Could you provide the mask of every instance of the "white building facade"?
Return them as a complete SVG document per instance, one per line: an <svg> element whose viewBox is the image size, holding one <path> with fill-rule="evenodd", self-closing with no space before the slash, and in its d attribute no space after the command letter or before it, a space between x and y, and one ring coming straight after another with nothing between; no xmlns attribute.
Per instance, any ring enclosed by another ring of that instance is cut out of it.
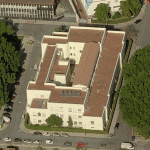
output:
<svg viewBox="0 0 150 150"><path fill-rule="evenodd" d="M42 56L36 76L35 81L30 81L27 88L27 103L26 110L30 117L31 124L45 124L47 119L51 114L55 114L63 119L63 126L68 126L68 119L70 115L73 122L73 127L81 127L84 129L99 130L103 130L107 123L109 117L112 101L111 96L115 89L115 79L118 78L119 72L122 66L122 55L124 51L125 45L125 33L118 31L108 31L104 28L78 27L71 27L68 33L55 32L52 36L44 36L42 40L41 46ZM105 72L105 68L101 68L101 64L106 65L108 76L106 73L106 79L100 79L104 76L101 73ZM109 67L109 63L111 63L112 67ZM114 41L117 41L115 46ZM113 58L110 60L110 55ZM108 59L109 61L106 61L109 54Z"/></svg>

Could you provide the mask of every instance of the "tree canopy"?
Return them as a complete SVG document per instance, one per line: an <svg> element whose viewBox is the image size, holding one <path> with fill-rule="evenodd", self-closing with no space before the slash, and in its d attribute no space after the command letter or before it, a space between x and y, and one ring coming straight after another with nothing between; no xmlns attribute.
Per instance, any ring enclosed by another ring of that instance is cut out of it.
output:
<svg viewBox="0 0 150 150"><path fill-rule="evenodd" d="M95 10L95 14L94 14L98 21L99 20L100 21L105 20L109 18L110 18L110 7L109 9L108 4L101 3L98 5L97 6Z"/></svg>
<svg viewBox="0 0 150 150"><path fill-rule="evenodd" d="M120 7L122 16L129 17L133 16L132 15L136 16L139 12L141 8L141 4L140 0L128 0L126 1L121 1L120 3Z"/></svg>
<svg viewBox="0 0 150 150"><path fill-rule="evenodd" d="M123 118L130 126L139 128L141 132L142 128L143 130L144 135L146 130L147 130L147 135L150 130L150 81L150 72L149 68L150 64L150 46L146 47L135 52L135 53L131 58L128 63L125 64L123 68L123 72L125 84L121 89L120 94L120 108L122 112L122 116Z"/></svg>
<svg viewBox="0 0 150 150"><path fill-rule="evenodd" d="M73 122L71 116L69 116L68 119L68 127L72 128L71 127L73 126Z"/></svg>
<svg viewBox="0 0 150 150"><path fill-rule="evenodd" d="M6 25L4 21L3 23L1 20L0 25L0 106L4 104L8 101L9 92L8 88L11 84L15 82L16 78L16 73L19 72L20 62L20 56L18 51L20 50L21 45L21 41L15 36L15 32L12 27L11 25Z"/></svg>
<svg viewBox="0 0 150 150"><path fill-rule="evenodd" d="M49 116L46 120L47 124L53 127L56 127L54 126L58 127L62 126L62 118L58 116L54 115L56 114L51 114L50 117Z"/></svg>

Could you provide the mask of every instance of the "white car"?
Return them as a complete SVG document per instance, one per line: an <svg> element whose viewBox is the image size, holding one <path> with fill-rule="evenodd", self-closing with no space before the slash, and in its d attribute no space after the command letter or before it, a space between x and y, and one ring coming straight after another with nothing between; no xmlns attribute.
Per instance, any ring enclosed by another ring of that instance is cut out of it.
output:
<svg viewBox="0 0 150 150"><path fill-rule="evenodd" d="M38 144L41 142L38 140L34 140L33 143Z"/></svg>
<svg viewBox="0 0 150 150"><path fill-rule="evenodd" d="M46 142L46 144L53 144L54 143L53 140L49 139L47 139Z"/></svg>
<svg viewBox="0 0 150 150"><path fill-rule="evenodd" d="M46 132L44 132L43 135L46 136L50 136L50 133Z"/></svg>
<svg viewBox="0 0 150 150"><path fill-rule="evenodd" d="M11 138L7 137L2 140L6 141L11 141Z"/></svg>
<svg viewBox="0 0 150 150"><path fill-rule="evenodd" d="M33 142L29 139L25 139L24 142L27 143L31 143Z"/></svg>

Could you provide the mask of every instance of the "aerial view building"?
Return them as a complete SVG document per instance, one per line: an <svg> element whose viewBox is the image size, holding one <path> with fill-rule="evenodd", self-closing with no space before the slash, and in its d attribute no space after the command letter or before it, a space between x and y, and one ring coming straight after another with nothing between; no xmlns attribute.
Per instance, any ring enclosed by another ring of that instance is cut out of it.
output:
<svg viewBox="0 0 150 150"><path fill-rule="evenodd" d="M44 35L41 44L41 51L42 55L40 63L37 70L36 76L34 80L29 82L27 88L27 103L26 110L30 117L30 122L33 124L45 124L47 119L51 114L55 114L63 119L63 126L68 126L68 117L71 116L73 123L73 127L81 127L85 129L98 130L103 130L106 126L111 110L113 100L112 96L115 90L120 71L122 67L122 61L124 56L125 48L125 32L121 31L108 31L104 28L84 27L79 27L71 26L68 32L53 32L53 35Z"/></svg>
<svg viewBox="0 0 150 150"><path fill-rule="evenodd" d="M87 13L87 14L89 17L94 15L95 11L93 10L96 9L97 5L99 5L101 3L108 4L109 8L110 6L110 10L111 12L115 12L119 11L120 7L120 1L124 1L122 0L110 0L112 1L108 0L81 0L82 3Z"/></svg>
<svg viewBox="0 0 150 150"><path fill-rule="evenodd" d="M54 15L56 7L56 1L54 0L35 0L37 1L31 0L25 0L27 1L21 0L0 0L0 16L3 17L17 18L30 19L41 19L50 20L54 18Z"/></svg>

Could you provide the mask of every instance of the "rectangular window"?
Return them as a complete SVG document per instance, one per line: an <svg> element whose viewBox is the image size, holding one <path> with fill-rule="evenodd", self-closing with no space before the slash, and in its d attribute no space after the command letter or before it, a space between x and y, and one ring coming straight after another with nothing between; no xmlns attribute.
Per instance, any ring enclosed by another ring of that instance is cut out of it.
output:
<svg viewBox="0 0 150 150"><path fill-rule="evenodd" d="M68 108L68 112L72 112L72 108Z"/></svg>
<svg viewBox="0 0 150 150"><path fill-rule="evenodd" d="M79 114L81 111L81 109L78 109Z"/></svg>
<svg viewBox="0 0 150 150"><path fill-rule="evenodd" d="M81 117L83 116L78 116L79 119L83 118Z"/></svg>
<svg viewBox="0 0 150 150"><path fill-rule="evenodd" d="M38 120L38 123L41 123L41 120Z"/></svg>
<svg viewBox="0 0 150 150"><path fill-rule="evenodd" d="M38 112L38 116L41 116L41 114L42 113Z"/></svg>
<svg viewBox="0 0 150 150"><path fill-rule="evenodd" d="M77 126L77 122L75 120L74 122L74 126Z"/></svg>
<svg viewBox="0 0 150 150"><path fill-rule="evenodd" d="M82 122L79 122L79 126L82 126Z"/></svg>
<svg viewBox="0 0 150 150"><path fill-rule="evenodd" d="M72 53L70 53L70 56L72 56Z"/></svg>
<svg viewBox="0 0 150 150"><path fill-rule="evenodd" d="M75 52L74 55L75 56L76 56Z"/></svg>
<svg viewBox="0 0 150 150"><path fill-rule="evenodd" d="M91 125L94 125L94 121L91 121Z"/></svg>
<svg viewBox="0 0 150 150"><path fill-rule="evenodd" d="M41 95L42 99L44 96L45 95Z"/></svg>
<svg viewBox="0 0 150 150"><path fill-rule="evenodd" d="M80 53L84 52L82 51L84 50L80 50Z"/></svg>
<svg viewBox="0 0 150 150"><path fill-rule="evenodd" d="M54 107L50 107L50 111L54 111Z"/></svg>
<svg viewBox="0 0 150 150"><path fill-rule="evenodd" d="M71 49L72 49L71 45L70 48Z"/></svg>
<svg viewBox="0 0 150 150"><path fill-rule="evenodd" d="M60 112L63 112L63 107L60 107Z"/></svg>
<svg viewBox="0 0 150 150"><path fill-rule="evenodd" d="M42 116L45 117L46 117L46 113L42 113Z"/></svg>
<svg viewBox="0 0 150 150"><path fill-rule="evenodd" d="M73 50L75 50L75 47L73 47Z"/></svg>

